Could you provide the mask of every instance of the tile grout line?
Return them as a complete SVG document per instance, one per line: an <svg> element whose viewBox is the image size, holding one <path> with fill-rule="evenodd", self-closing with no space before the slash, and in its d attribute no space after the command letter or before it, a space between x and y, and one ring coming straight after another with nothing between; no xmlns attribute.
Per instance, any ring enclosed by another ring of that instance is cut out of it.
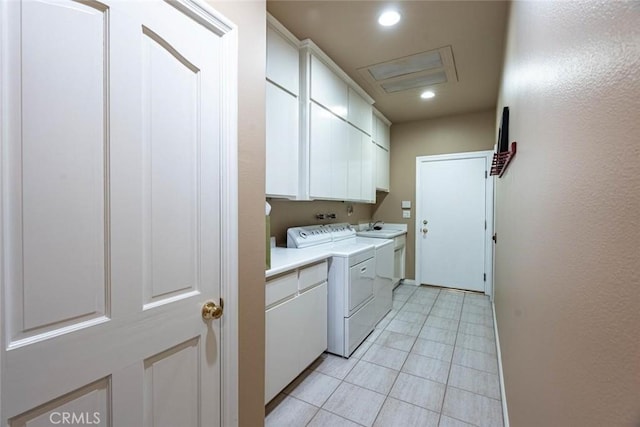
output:
<svg viewBox="0 0 640 427"><path fill-rule="evenodd" d="M322 404L318 409L314 415L314 418L321 409L354 423L361 425L361 424L354 421L346 418L327 409L323 407L330 399L335 393L338 388L344 383L358 387L370 391L380 394L382 394L375 391L346 381L346 379L348 376L359 362L362 361L373 364L377 366L383 367L389 369L393 369L388 367L384 366L362 359L366 353L370 350L371 345L375 344L380 334L379 334L374 341L370 342L370 346L368 350L362 355L354 365L346 374L342 379L331 376L332 375L324 374L326 375L340 380L340 383L338 385ZM374 424L384 404L389 396L389 393L387 393L383 402L374 419ZM406 300L398 310L398 314L401 309L406 303ZM313 420L313 416L312 418L307 425ZM393 387L393 384L389 391L390 392ZM398 376L400 372L398 369ZM396 378L397 381L397 375ZM395 385L395 379L394 382Z"/></svg>
<svg viewBox="0 0 640 427"><path fill-rule="evenodd" d="M468 393L487 398L488 399L494 400L500 403L501 403L501 399L497 399L487 395L475 392L468 390L455 386L451 385L450 387L449 385L446 387L449 387ZM468 423L470 422L466 421L464 421Z"/></svg>
<svg viewBox="0 0 640 427"><path fill-rule="evenodd" d="M389 398L391 396L389 396L395 385L400 374L402 368L406 362L406 357L396 376L393 383L386 394L383 403L377 413L373 421L372 426L375 425L376 422L382 411L382 409ZM406 304L408 300L407 300L398 311L394 317L395 318L400 311L402 307ZM412 297L415 293L415 289L414 291L411 295ZM407 359L409 354L410 353L407 353ZM415 340L414 343L415 345Z"/></svg>
<svg viewBox="0 0 640 427"><path fill-rule="evenodd" d="M346 418L329 410L324 408L324 406L331 398L340 387L345 381L345 379L350 373L361 359L358 359L358 362L355 363L353 367L347 371L345 375L342 379L334 377L330 375L326 374L325 375L338 379L340 382L336 387L329 395L320 406L314 417L318 414L321 409L326 411L332 414L340 417L346 420ZM348 421L361 425L361 424L347 418ZM313 419L312 419L305 425L308 425ZM335 356L338 357L340 356ZM346 383L349 384L351 383Z"/></svg>
<svg viewBox="0 0 640 427"><path fill-rule="evenodd" d="M456 331L456 335L454 343L454 352L452 355L452 359L449 367L449 371L447 377L447 381L445 385L445 391L444 391L442 403L438 420L438 427L441 421L444 408L444 404L446 399L447 392L449 385L448 385L452 368L454 361L453 361L455 353L455 349L458 337L460 326L461 321L462 320L458 319L458 327ZM464 301L466 300L466 293L463 297L463 301L462 305L464 305Z"/></svg>
<svg viewBox="0 0 640 427"><path fill-rule="evenodd" d="M404 366L405 365L408 358L411 353L411 351L415 345L416 340L417 342L417 337L416 337L404 361L393 383L389 389L389 392L387 393L384 401L383 404L378 412L375 417L372 425L374 425L378 418L384 405L390 397L390 394L395 386ZM429 310L429 313L430 313L435 303L435 299ZM438 297L440 293L440 290L438 290ZM415 294L415 290L412 294L413 295ZM427 319L428 317L429 314L427 314ZM426 323L426 318L425 321Z"/></svg>

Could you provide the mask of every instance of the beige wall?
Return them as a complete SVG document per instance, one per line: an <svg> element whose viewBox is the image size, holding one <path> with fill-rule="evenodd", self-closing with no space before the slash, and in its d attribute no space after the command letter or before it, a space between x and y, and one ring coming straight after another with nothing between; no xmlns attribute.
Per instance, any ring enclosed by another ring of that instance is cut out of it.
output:
<svg viewBox="0 0 640 427"><path fill-rule="evenodd" d="M495 109L480 112L446 117L435 119L394 124L391 128L391 143L390 194L378 193L378 201L374 208L373 219L387 222L408 224L406 270L406 278L414 278L415 262L415 208L416 160L418 156L487 150L492 150L495 143ZM412 202L411 219L402 219L401 200L408 200Z"/></svg>
<svg viewBox="0 0 640 427"><path fill-rule="evenodd" d="M373 204L368 204L325 201L295 202L277 199L270 199L269 202L272 206L271 221L271 236L276 236L277 246L286 246L286 232L289 227L340 222L347 222L353 224L358 224L358 222L369 222L371 218ZM335 213L337 219L317 220L315 215L318 213ZM353 213L349 216L346 209L350 204L353 208Z"/></svg>
<svg viewBox="0 0 640 427"><path fill-rule="evenodd" d="M518 427L561 426L637 426L640 422L640 71L640 7L637 2L512 2L499 110L505 105L510 106L510 139L518 142L518 153L505 176L497 181L496 311L511 425Z"/></svg>
<svg viewBox="0 0 640 427"><path fill-rule="evenodd" d="M239 421L239 426L258 426L264 424L264 261L265 257L264 236L264 222L265 120L265 66L266 44L266 6L264 1L211 1L212 5L235 23L239 30L239 89L238 112L240 125L238 130L239 144L239 249L240 255L239 262Z"/></svg>

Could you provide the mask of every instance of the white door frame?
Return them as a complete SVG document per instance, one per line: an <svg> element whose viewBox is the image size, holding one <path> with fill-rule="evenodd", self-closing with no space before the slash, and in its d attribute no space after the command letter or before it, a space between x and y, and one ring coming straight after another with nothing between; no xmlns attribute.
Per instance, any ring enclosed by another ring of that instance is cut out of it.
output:
<svg viewBox="0 0 640 427"><path fill-rule="evenodd" d="M466 159L481 158L485 159L485 168L487 176L485 183L485 193L486 197L485 206L486 226L485 237L485 264L486 279L484 292L493 299L493 250L492 239L494 224L494 177L489 175L494 152L488 150L486 151L480 151L450 154L423 156L416 156L416 188L415 201L416 209L414 229L415 235L415 276L416 285L419 286L421 281L421 268L420 264L421 254L421 246L418 238L420 231L420 226L419 219L423 217L421 212L422 192L420 180L420 168L425 162Z"/></svg>
<svg viewBox="0 0 640 427"><path fill-rule="evenodd" d="M221 64L222 96L220 103L222 114L220 134L221 148L221 180L220 184L221 210L220 224L221 228L221 275L220 294L225 304L225 314L221 317L220 358L221 403L220 426L237 426L239 417L238 410L238 265L238 201L237 108L238 86L237 80L238 68L238 27L203 0L165 0L169 4L178 9L202 25L222 36L221 40L223 56L226 60ZM4 187L6 181L4 159L0 159L0 191L7 191ZM0 91L0 111L8 109L6 95ZM0 328L0 344L7 343L4 328ZM0 319L6 295L0 291ZM4 146L7 136L5 132L0 132L0 146ZM4 53L0 48L0 71L4 66ZM4 253L2 230L0 230L0 254ZM3 266L0 264L0 282L5 280ZM2 122L3 115L0 113L0 129L6 129ZM4 207L0 212L0 216L5 216ZM0 351L0 365L3 363ZM5 73L0 73L1 79Z"/></svg>

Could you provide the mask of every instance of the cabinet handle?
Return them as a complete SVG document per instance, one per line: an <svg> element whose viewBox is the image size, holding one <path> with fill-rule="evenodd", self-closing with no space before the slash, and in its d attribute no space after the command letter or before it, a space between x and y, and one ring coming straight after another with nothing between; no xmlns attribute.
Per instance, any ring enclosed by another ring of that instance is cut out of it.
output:
<svg viewBox="0 0 640 427"><path fill-rule="evenodd" d="M367 269L367 267L362 267L360 271L361 273L365 273Z"/></svg>

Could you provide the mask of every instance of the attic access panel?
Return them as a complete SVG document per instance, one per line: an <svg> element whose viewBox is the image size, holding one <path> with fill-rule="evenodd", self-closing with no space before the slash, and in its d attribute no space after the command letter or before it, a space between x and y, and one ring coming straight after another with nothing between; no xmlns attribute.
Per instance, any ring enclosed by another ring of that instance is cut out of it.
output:
<svg viewBox="0 0 640 427"><path fill-rule="evenodd" d="M415 54L360 68L356 71L378 92L385 95L408 90L442 84L457 83L458 80L451 45Z"/></svg>
<svg viewBox="0 0 640 427"><path fill-rule="evenodd" d="M384 63L379 64L369 67L368 70L372 77L377 81L385 80L391 78L423 71L443 68L443 63L439 51L435 50L418 54Z"/></svg>

